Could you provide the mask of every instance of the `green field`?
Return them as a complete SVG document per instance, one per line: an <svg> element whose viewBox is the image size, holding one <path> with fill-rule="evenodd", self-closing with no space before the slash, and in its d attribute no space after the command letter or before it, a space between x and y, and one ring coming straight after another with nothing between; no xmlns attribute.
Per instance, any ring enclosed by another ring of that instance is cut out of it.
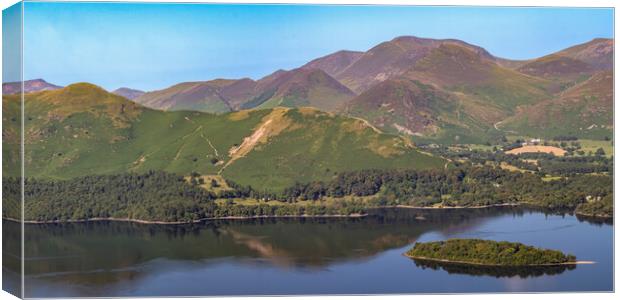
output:
<svg viewBox="0 0 620 300"><path fill-rule="evenodd" d="M602 148L605 152L605 156L609 157L613 156L614 152L613 141L597 140L580 139L579 141L581 145L582 149L586 154L590 152L595 153L597 149Z"/></svg>

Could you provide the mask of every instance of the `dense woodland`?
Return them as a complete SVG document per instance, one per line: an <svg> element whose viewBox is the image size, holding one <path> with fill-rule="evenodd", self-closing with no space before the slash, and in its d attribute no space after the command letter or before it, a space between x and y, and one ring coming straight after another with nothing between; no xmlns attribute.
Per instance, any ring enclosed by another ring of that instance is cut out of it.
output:
<svg viewBox="0 0 620 300"><path fill-rule="evenodd" d="M79 220L94 218L115 218L173 222L186 222L203 218L237 216L344 215L364 213L370 207L399 205L422 206L467 207L503 204L526 204L548 208L569 208L585 215L610 216L613 210L612 177L608 175L575 175L550 181L543 181L539 175L525 172L514 172L491 166L476 166L463 165L447 169L421 171L407 170L369 170L337 174L331 181L298 183L279 193L261 190L228 182L231 189L215 193L201 187L198 180L187 180L181 176L159 171L152 171L142 174L105 175L89 176L63 181L54 181L27 179L25 183L25 204L26 220L51 221ZM5 177L3 183L5 197L19 199L19 181ZM236 200L245 198L256 199L260 204L237 205ZM10 217L16 215L17 207L6 206L2 215ZM215 199L229 199L223 203L217 204ZM334 198L338 201L325 201ZM350 200L337 199L345 197Z"/></svg>
<svg viewBox="0 0 620 300"><path fill-rule="evenodd" d="M574 255L568 255L556 250L541 249L519 243L502 241L503 242L475 239L450 239L452 240L434 242L420 243L416 243L412 249L407 252L407 255L414 258L440 260L445 260L455 262L492 265L517 266L544 265L551 264L559 264L577 261Z"/></svg>
<svg viewBox="0 0 620 300"><path fill-rule="evenodd" d="M425 206L440 204L444 206L481 206L508 203L525 203L552 208L575 208L589 199L594 202L612 194L612 177L605 175L580 175L544 182L537 174L513 172L489 166L481 167L470 167L464 166L445 170L415 171L363 171L341 174L331 182L316 182L295 185L284 192L284 198L288 199L317 200L323 197L341 197L345 195L364 196L375 195L374 200L376 205L402 205Z"/></svg>
<svg viewBox="0 0 620 300"><path fill-rule="evenodd" d="M237 193L228 192L217 195L198 186L197 182L189 183L181 176L158 171L152 171L145 174L104 175L90 176L63 181L51 181L28 179L25 183L25 219L31 221L56 221L79 220L98 218L111 218L169 222L188 222L205 218L220 217L282 216L303 215L329 215L342 214L347 215L361 212L361 208L356 208L345 204L328 207L319 203L304 206L259 204L255 205L236 205L232 200L222 205L215 204L216 197L235 197L242 195L244 191ZM3 179L5 196L14 199L19 199L19 181L15 179ZM15 218L20 214L15 210L4 209L3 216ZM247 196L256 194L246 188Z"/></svg>

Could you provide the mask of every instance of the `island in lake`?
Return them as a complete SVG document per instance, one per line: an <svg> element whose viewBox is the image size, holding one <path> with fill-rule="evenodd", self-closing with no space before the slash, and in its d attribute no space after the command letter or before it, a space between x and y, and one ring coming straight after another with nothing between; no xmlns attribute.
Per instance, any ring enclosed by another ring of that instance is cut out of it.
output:
<svg viewBox="0 0 620 300"><path fill-rule="evenodd" d="M412 249L404 254L412 259L427 260L449 263L494 266L547 266L585 263L577 261L575 256L570 254L566 254L556 250L542 249L520 243L503 241L498 242L496 241L476 239L452 239L445 241L440 241L421 243L416 243Z"/></svg>

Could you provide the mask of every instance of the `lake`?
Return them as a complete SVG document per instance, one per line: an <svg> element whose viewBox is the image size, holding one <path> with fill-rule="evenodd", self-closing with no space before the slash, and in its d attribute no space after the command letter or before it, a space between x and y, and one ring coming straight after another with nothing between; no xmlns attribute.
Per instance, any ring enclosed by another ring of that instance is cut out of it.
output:
<svg viewBox="0 0 620 300"><path fill-rule="evenodd" d="M551 213L514 207L483 209L422 210L410 209L380 209L363 218L269 219L234 221L215 221L189 225L150 225L115 222L98 222L52 225L26 225L25 297L156 296L331 294L516 292L591 291L611 291L613 287L613 225L609 222L584 220L568 214ZM452 265L444 266L415 261L401 255L417 241L442 240L455 237L514 241L535 246L559 250L576 255L578 260L592 260L596 264L537 269L475 268ZM12 271L5 269L5 289L17 288L16 281L11 279ZM5 261L19 251L15 244L5 245L4 254ZM4 221L5 229L20 226L14 222Z"/></svg>

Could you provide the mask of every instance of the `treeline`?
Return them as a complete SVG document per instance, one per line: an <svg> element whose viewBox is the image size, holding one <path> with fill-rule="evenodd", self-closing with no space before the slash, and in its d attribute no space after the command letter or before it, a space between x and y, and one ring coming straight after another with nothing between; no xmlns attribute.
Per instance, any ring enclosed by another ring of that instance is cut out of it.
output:
<svg viewBox="0 0 620 300"><path fill-rule="evenodd" d="M83 220L97 218L105 219L109 218L172 222L184 222L215 217L289 216L298 215L346 215L364 213L364 208L360 205L345 202L327 206L320 203L302 206L298 205L270 205L266 204L250 205L236 205L232 199L220 206L214 201L218 198L230 198L261 197L266 195L249 188L242 188L237 185L238 191L227 191L220 194L216 194L202 188L194 181L189 182L182 176L160 171L151 171L143 174L101 175L83 177L61 181L30 179L25 180L25 219L29 221L54 221ZM14 178L3 178L4 199L20 199L19 180ZM15 218L12 210L3 210L3 216Z"/></svg>
<svg viewBox="0 0 620 300"><path fill-rule="evenodd" d="M360 171L340 174L333 181L323 182L299 183L285 190L281 196L282 200L318 200L325 197L362 196L376 195L369 201L377 206L396 205L428 206L439 204L443 206L483 206L510 203L525 203L552 208L569 208L574 209L588 198L612 195L612 177L605 175L581 175L545 182L538 175L527 173L513 172L490 166L478 167L462 166L445 170L409 171L390 170L386 171Z"/></svg>
<svg viewBox="0 0 620 300"><path fill-rule="evenodd" d="M555 264L560 264L570 262L575 262L576 257L572 255L568 255L556 250L541 249L519 243L502 241L503 242L475 239L450 239L452 240L434 242L420 243L416 243L412 249L407 252L407 255L414 258L422 258L479 264L511 266L529 266Z"/></svg>
<svg viewBox="0 0 620 300"><path fill-rule="evenodd" d="M182 176L158 171L151 171L143 174L99 175L86 176L64 181L54 181L30 179L25 180L25 220L52 221L80 220L95 218L122 218L146 220L173 221L187 221L203 218L211 214L216 208L214 201L216 195L195 185L188 184Z"/></svg>
<svg viewBox="0 0 620 300"><path fill-rule="evenodd" d="M227 184L234 189L215 193L203 188L194 181L188 181L181 176L159 171L140 174L105 175L89 176L61 181L30 179L25 180L25 220L48 221L79 220L97 218L115 218L175 222L185 222L204 218L234 216L335 215L345 215L365 212L366 208L393 205L463 207L524 203L553 209L564 208L574 209L581 205L581 211L589 215L602 215L613 209L612 177L608 175L577 175L545 182L536 174L507 171L497 167L461 165L453 168L437 170L366 170L339 174L329 181L298 183L281 192L261 191L249 186L241 186L233 182ZM4 178L3 183L5 199L19 199L18 179ZM234 202L239 198L249 198L259 200L257 205L238 205ZM14 208L10 205L3 210L3 216L11 217ZM260 201L275 200L282 202L269 205ZM222 204L217 204L215 199L229 199ZM296 203L304 200L314 201L301 204ZM330 197L334 201L324 201Z"/></svg>
<svg viewBox="0 0 620 300"><path fill-rule="evenodd" d="M565 176L569 176L576 173L584 174L593 173L611 173L613 170L613 160L607 158L602 156L569 157L557 157L550 155L539 157L538 159L538 163L542 172L549 174L554 174Z"/></svg>
<svg viewBox="0 0 620 300"><path fill-rule="evenodd" d="M289 216L333 216L337 215L342 216L346 216L354 214L364 214L367 208L364 205L351 203L344 201L331 205L325 205L318 203L303 205L271 205L267 204L245 205L237 205L234 203L229 203L218 207L211 216L217 218L233 216L238 217L276 216L278 217Z"/></svg>

